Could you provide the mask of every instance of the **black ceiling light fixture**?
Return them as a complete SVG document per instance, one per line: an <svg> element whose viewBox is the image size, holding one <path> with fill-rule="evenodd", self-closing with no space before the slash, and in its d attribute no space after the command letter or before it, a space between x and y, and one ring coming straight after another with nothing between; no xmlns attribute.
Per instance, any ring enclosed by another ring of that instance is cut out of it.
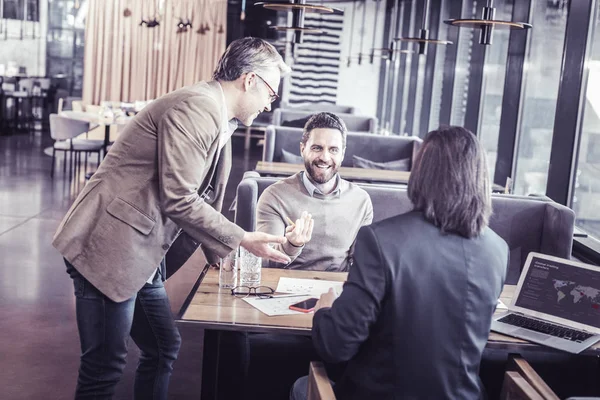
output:
<svg viewBox="0 0 600 400"><path fill-rule="evenodd" d="M255 6L261 6L267 9L278 11L292 11L292 26L274 26L270 28L280 31L294 31L294 38L293 43L301 44L303 41L303 37L304 33L322 33L322 30L317 29L307 28L304 25L304 19L305 13L321 13L330 14L334 13L339 14L343 14L343 10L336 9L322 5L306 4L304 0L295 0L291 3L269 3L261 2L255 3Z"/></svg>
<svg viewBox="0 0 600 400"><path fill-rule="evenodd" d="M495 20L495 14L496 10L493 6L493 0L487 0L487 5L483 8L482 15L482 19L455 19L445 20L444 23L454 26L470 28L480 28L480 37L479 44L488 45L492 44L492 35L494 27L525 30L533 28L531 24L523 22L516 22L499 20Z"/></svg>
<svg viewBox="0 0 600 400"><path fill-rule="evenodd" d="M370 65L374 63L375 58L377 58L389 61L393 61L395 56L398 54L411 54L415 52L412 50L408 50L404 49L396 48L394 42L390 42L389 47L379 48L375 48L376 40L376 29L373 30L372 48L369 55L369 59ZM373 27L376 27L378 19L379 9L380 3L384 0L376 0L377 4L376 7L374 23Z"/></svg>
<svg viewBox="0 0 600 400"><path fill-rule="evenodd" d="M428 24L429 12L429 8L430 0L426 0L424 3L424 8L422 22L422 27L419 31L419 37L402 37L393 39L396 41L411 42L418 43L419 47L418 53L421 55L427 54L426 53L427 44L444 45L450 45L454 43L450 41L437 39L433 38L429 38L429 31L427 28Z"/></svg>
<svg viewBox="0 0 600 400"><path fill-rule="evenodd" d="M159 20L155 17L154 19L148 21L146 25L148 28L152 28L158 26L160 26L160 24Z"/></svg>
<svg viewBox="0 0 600 400"><path fill-rule="evenodd" d="M405 49L395 48L394 42L391 42L388 48L373 48L371 51L371 58L370 62L373 63L373 58L381 58L381 59L393 61L395 56L398 54L411 54L415 51Z"/></svg>

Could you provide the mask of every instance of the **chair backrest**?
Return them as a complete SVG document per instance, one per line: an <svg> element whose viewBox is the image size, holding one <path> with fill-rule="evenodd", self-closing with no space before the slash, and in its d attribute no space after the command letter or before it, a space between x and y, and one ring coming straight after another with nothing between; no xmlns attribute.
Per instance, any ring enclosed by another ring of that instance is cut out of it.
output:
<svg viewBox="0 0 600 400"><path fill-rule="evenodd" d="M341 166L348 167L353 167L353 155L377 162L386 162L403 159L410 159L410 164L412 168L412 162L421 145L422 141L419 137L397 136L386 136L352 132L347 135L345 156ZM282 162L282 150L298 155L300 154L300 143L303 131L301 128L284 127L272 125L268 127L265 133L265 141L263 149L263 161L276 162Z"/></svg>
<svg viewBox="0 0 600 400"><path fill-rule="evenodd" d="M68 91L64 89L57 88L55 94L54 92L53 100L56 112L59 113L68 108L66 103L65 105L65 100L68 96ZM61 107L59 110L59 106Z"/></svg>
<svg viewBox="0 0 600 400"><path fill-rule="evenodd" d="M509 358L508 370L510 371L517 372L520 376L526 380L529 385L545 400L561 400L556 394L537 373L529 363L523 358L517 355L511 355Z"/></svg>
<svg viewBox="0 0 600 400"><path fill-rule="evenodd" d="M79 112L83 112L85 111L84 107L83 102L82 100L73 100L71 103L72 110L75 111Z"/></svg>
<svg viewBox="0 0 600 400"><path fill-rule="evenodd" d="M507 242L510 252L510 260L506 280L506 284L516 284L528 254L533 251L569 259L571 254L575 215L571 209L550 200L499 194L492 194L493 213L488 226ZM235 222L246 231L254 231L256 227L256 207L258 199L264 190L282 178L268 177L260 177L255 171L244 177L238 186ZM413 207L408 197L405 186L393 185L373 185L357 183L370 195L374 211L373 223L375 222L410 211Z"/></svg>
<svg viewBox="0 0 600 400"><path fill-rule="evenodd" d="M12 92L16 90L17 90L16 78L12 77L3 76L1 77L0 78L0 91L7 92Z"/></svg>
<svg viewBox="0 0 600 400"><path fill-rule="evenodd" d="M66 110L74 110L73 107L73 103L76 101L81 101L81 97L70 96L66 96L64 99L63 108Z"/></svg>
<svg viewBox="0 0 600 400"><path fill-rule="evenodd" d="M51 137L55 140L66 140L71 139L83 133L87 132L90 128L90 123L82 120L73 119L56 114L50 114L50 131Z"/></svg>
<svg viewBox="0 0 600 400"><path fill-rule="evenodd" d="M308 383L307 400L335 400L336 398L332 388L331 382L328 378L324 365L320 362L312 361L309 367Z"/></svg>
<svg viewBox="0 0 600 400"><path fill-rule="evenodd" d="M505 372L503 384L500 399L503 400L545 400L527 381L522 375L514 371Z"/></svg>
<svg viewBox="0 0 600 400"><path fill-rule="evenodd" d="M297 105L291 105L291 104L282 102L279 108L294 110L301 110L315 112L327 112L349 114L357 114L357 110L354 106L349 106L326 103L305 103Z"/></svg>
<svg viewBox="0 0 600 400"><path fill-rule="evenodd" d="M303 128L307 119L315 113L315 111L300 110L292 109L285 109L279 108L273 111L273 125L280 126L286 125L293 121L291 126ZM346 124L348 131L357 132L368 132L372 133L376 132L377 126L377 117L361 116L350 114L336 113L344 122Z"/></svg>

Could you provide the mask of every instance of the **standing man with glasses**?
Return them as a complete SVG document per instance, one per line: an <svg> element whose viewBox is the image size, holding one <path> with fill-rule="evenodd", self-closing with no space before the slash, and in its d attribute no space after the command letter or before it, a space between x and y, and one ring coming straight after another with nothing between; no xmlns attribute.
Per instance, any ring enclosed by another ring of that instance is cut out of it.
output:
<svg viewBox="0 0 600 400"><path fill-rule="evenodd" d="M225 218L220 212L231 165L230 137L236 127L234 118L249 126L262 111L270 111L270 105L276 98L281 76L291 71L272 45L260 39L245 38L232 42L223 55L210 82L202 82L172 92L149 104L127 125L102 163L73 204L55 234L53 244L63 256L75 288L77 321L82 352L75 398L111 399L122 374L126 360L128 337L132 337L141 352L134 385L134 399L167 399L169 379L182 341L173 319L163 283L166 277L165 255L182 230L202 246L209 263L213 264L241 245L257 256L285 263L290 258L270 247L269 243L285 244L286 238L258 232L246 232Z"/></svg>

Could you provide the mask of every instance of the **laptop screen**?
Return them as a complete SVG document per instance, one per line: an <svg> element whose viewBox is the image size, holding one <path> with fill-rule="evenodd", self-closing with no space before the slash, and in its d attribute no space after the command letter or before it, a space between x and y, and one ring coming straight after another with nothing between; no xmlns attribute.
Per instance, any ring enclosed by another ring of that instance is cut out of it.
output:
<svg viewBox="0 0 600 400"><path fill-rule="evenodd" d="M566 319L593 327L600 328L600 269L589 269L534 256L524 278L522 285L514 306L516 306Z"/></svg>

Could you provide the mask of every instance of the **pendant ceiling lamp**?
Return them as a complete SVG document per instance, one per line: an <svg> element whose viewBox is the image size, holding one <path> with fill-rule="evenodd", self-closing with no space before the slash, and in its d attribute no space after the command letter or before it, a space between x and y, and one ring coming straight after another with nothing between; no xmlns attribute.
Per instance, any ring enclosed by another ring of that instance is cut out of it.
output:
<svg viewBox="0 0 600 400"><path fill-rule="evenodd" d="M448 45L453 44L453 42L439 39L429 38L429 30L427 29L428 23L429 4L429 0L426 0L424 4L424 9L422 23L422 27L419 31L419 37L400 37L393 40L398 41L418 43L419 47L418 53L422 55L426 54L426 50L427 44L444 45Z"/></svg>
<svg viewBox="0 0 600 400"><path fill-rule="evenodd" d="M304 19L305 13L343 14L342 10L336 9L322 5L306 4L304 0L295 0L291 3L267 3L263 2L255 3L255 6L261 6L267 9L278 11L292 11L292 26L275 26L270 28L280 31L294 31L294 38L293 43L301 44L303 41L303 33L322 33L322 31L317 29L307 28L304 25Z"/></svg>
<svg viewBox="0 0 600 400"><path fill-rule="evenodd" d="M381 59L393 61L395 56L398 54L411 54L415 51L405 49L395 48L393 42L391 42L389 47L385 48L372 48L370 56L370 63L372 64L375 58L381 58Z"/></svg>
<svg viewBox="0 0 600 400"><path fill-rule="evenodd" d="M490 45L492 42L492 35L494 27L502 28L526 30L532 28L531 24L523 22L516 22L499 20L495 20L495 14L496 10L493 6L493 0L487 0L487 6L483 7L482 15L482 19L455 19L445 20L444 23L454 26L470 28L480 28L480 38L479 43L485 45Z"/></svg>

